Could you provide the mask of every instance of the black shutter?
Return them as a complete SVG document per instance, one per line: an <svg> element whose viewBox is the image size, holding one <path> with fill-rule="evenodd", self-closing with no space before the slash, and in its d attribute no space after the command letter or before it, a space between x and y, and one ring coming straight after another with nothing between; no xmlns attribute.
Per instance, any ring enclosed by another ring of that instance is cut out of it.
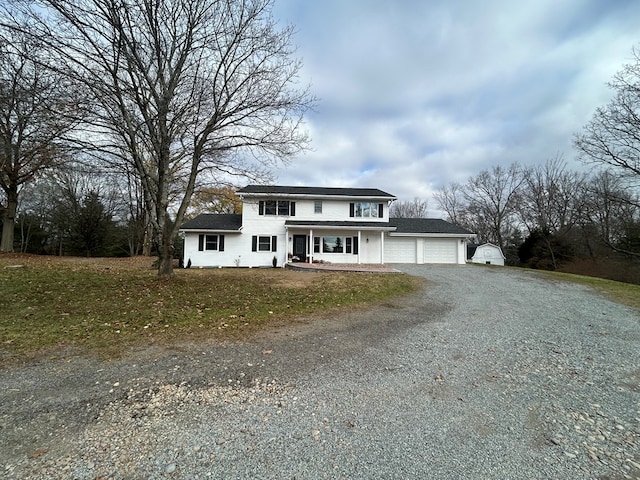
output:
<svg viewBox="0 0 640 480"><path fill-rule="evenodd" d="M349 216L351 217L354 217L355 215L355 206L353 202L351 203L350 204Z"/></svg>
<svg viewBox="0 0 640 480"><path fill-rule="evenodd" d="M224 251L224 235L219 235L218 248L219 251Z"/></svg>
<svg viewBox="0 0 640 480"><path fill-rule="evenodd" d="M198 243L198 249L199 251L203 251L204 247L204 234L200 234L199 236Z"/></svg>
<svg viewBox="0 0 640 480"><path fill-rule="evenodd" d="M272 236L272 252L276 252L277 250L277 236Z"/></svg>
<svg viewBox="0 0 640 480"><path fill-rule="evenodd" d="M350 237L346 237L345 240L346 241L345 248L345 253L351 253L352 251L352 238Z"/></svg>
<svg viewBox="0 0 640 480"><path fill-rule="evenodd" d="M291 202L290 205L290 216L295 216L295 202Z"/></svg>
<svg viewBox="0 0 640 480"><path fill-rule="evenodd" d="M252 251L255 252L257 251L257 246L258 240L257 236L252 236Z"/></svg>
<svg viewBox="0 0 640 480"><path fill-rule="evenodd" d="M381 218L384 216L384 208L383 203L380 203L378 206L378 217Z"/></svg>
<svg viewBox="0 0 640 480"><path fill-rule="evenodd" d="M259 201L259 215L264 215L264 201Z"/></svg>
<svg viewBox="0 0 640 480"><path fill-rule="evenodd" d="M358 237L353 237L353 254L357 255L359 253L358 248Z"/></svg>

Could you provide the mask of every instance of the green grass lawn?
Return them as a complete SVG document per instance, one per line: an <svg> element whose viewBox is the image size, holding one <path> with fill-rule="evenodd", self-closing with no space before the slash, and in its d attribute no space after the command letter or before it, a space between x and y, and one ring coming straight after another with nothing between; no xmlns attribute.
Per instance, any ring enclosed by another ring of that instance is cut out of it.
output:
<svg viewBox="0 0 640 480"><path fill-rule="evenodd" d="M334 313L357 306L381 303L391 297L415 292L421 284L418 279L402 274L377 274L318 272L301 272L279 269L199 269L177 270L174 278L168 281L158 280L150 258L124 259L92 259L2 255L0 262L0 362L5 363L28 358L44 351L70 347L108 358L120 356L127 348L185 341L215 339L224 340L241 338L267 326L291 322L308 315Z"/></svg>

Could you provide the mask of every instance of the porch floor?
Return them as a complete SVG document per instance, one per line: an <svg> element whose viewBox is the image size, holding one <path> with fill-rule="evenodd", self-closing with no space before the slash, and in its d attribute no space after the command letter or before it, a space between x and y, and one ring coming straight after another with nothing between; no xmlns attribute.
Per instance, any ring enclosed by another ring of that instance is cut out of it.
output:
<svg viewBox="0 0 640 480"><path fill-rule="evenodd" d="M355 272L386 273L399 273L399 270L397 270L388 265L382 264L349 264L327 263L315 263L293 262L286 263L286 268L302 271L332 271Z"/></svg>

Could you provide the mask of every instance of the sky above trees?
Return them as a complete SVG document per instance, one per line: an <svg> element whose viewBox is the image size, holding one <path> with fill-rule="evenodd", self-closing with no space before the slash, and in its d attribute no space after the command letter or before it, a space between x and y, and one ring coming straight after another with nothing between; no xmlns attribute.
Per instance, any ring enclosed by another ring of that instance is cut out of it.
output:
<svg viewBox="0 0 640 480"><path fill-rule="evenodd" d="M458 0L443 2L435 0L330 0L319 2L276 0L274 16L284 23L294 23L297 31L294 41L304 62L301 81L311 83L312 92L320 99L316 110L305 117L312 138L311 151L293 161L288 168L276 171L279 184L378 187L406 200L428 197L432 213L437 214L431 194L452 181L462 182L484 169L518 162L524 165L542 164L560 154L572 168L583 168L572 145L573 137L590 120L597 107L606 104L614 94L606 85L632 56L631 48L640 44L638 25L640 2L633 0L539 0L527 2Z"/></svg>

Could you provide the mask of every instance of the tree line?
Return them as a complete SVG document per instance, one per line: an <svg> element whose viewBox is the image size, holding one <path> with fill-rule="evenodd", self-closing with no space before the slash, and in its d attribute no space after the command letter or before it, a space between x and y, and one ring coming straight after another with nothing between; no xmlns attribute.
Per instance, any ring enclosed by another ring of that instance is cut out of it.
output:
<svg viewBox="0 0 640 480"><path fill-rule="evenodd" d="M225 188L234 183L267 181L274 169L307 148L309 140L303 124L304 114L317 103L307 87L298 82L301 65L292 42L293 26L279 24L272 16L273 0L161 0L152 2L129 0L17 0L0 4L0 211L2 223L1 252L14 250L83 255L157 253L159 277L171 277L178 229L194 207L236 212L241 206ZM479 240L493 242L529 265L555 268L576 250L598 257L603 247L631 258L638 256L638 183L640 169L640 58L634 49L632 61L618 72L610 84L615 97L598 111L574 140L580 158L603 169L587 176L569 170L561 157L535 167L497 166L474 175L465 184L447 184L435 196L449 220L478 233ZM395 204L396 215L424 216L427 202L418 199Z"/></svg>
<svg viewBox="0 0 640 480"><path fill-rule="evenodd" d="M482 243L488 242L502 247L509 264L556 270L563 263L579 258L593 258L604 257L615 251L627 257L640 257L640 202L636 191L620 176L607 169L589 174L569 169L563 158L557 157L541 165L524 167L515 163L507 167L495 166L469 178L466 183L452 183L441 188L434 196L449 221L467 228L477 234L477 242Z"/></svg>

